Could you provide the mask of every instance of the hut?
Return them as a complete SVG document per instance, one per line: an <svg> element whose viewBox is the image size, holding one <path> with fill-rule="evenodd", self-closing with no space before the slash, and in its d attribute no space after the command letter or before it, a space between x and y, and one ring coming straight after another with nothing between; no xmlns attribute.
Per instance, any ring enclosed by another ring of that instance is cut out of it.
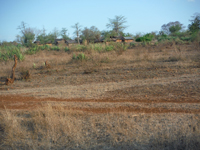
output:
<svg viewBox="0 0 200 150"><path fill-rule="evenodd" d="M58 46L68 46L66 44L66 40L64 39L55 39L55 44Z"/></svg>
<svg viewBox="0 0 200 150"><path fill-rule="evenodd" d="M118 37L114 36L111 36L109 40L109 42L122 42L123 38L122 36L116 36Z"/></svg>
<svg viewBox="0 0 200 150"><path fill-rule="evenodd" d="M36 41L33 43L39 46L43 45L41 44L40 41Z"/></svg>
<svg viewBox="0 0 200 150"><path fill-rule="evenodd" d="M133 38L131 37L123 37L123 40L122 41L126 43L129 43L133 42Z"/></svg>
<svg viewBox="0 0 200 150"><path fill-rule="evenodd" d="M70 46L78 44L78 42L74 40L66 40L65 43L67 46Z"/></svg>

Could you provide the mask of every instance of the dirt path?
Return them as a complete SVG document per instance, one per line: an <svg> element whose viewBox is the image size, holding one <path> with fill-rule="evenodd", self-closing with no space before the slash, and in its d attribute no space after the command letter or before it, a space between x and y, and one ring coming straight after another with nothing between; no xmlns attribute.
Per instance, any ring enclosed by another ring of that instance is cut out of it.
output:
<svg viewBox="0 0 200 150"><path fill-rule="evenodd" d="M1 95L0 98L1 99L0 104L0 109L13 109L17 110L20 109L31 110L42 107L44 104L49 103L53 104L54 107L59 106L63 107L67 109L83 111L91 113L101 113L120 112L124 112L145 113L200 113L200 110L197 108L200 108L200 101L196 100L186 101L181 101L173 100L169 101L159 100L154 101L142 100L120 100L102 99L96 100L98 99L69 99L47 98L40 98L28 97L16 95L9 96L3 95ZM171 107L174 106L176 107Z"/></svg>
<svg viewBox="0 0 200 150"><path fill-rule="evenodd" d="M139 80L133 80L117 82L96 83L79 85L59 85L52 87L47 87L37 88L39 87L29 88L4 90L0 90L0 109L35 109L41 107L49 102L53 106L60 106L69 109L93 113L125 112L144 113L200 113L200 101L198 91L198 84L200 81L200 77L197 73L196 75L185 75L173 77ZM161 92L160 97L151 94L155 92L157 94ZM186 95L182 98L177 96L179 96L186 93ZM151 93L146 97L145 93L149 94L147 92ZM156 88L157 85L162 86ZM149 87L152 91L148 91ZM158 90L162 89L162 91ZM171 91L168 89L172 89Z"/></svg>

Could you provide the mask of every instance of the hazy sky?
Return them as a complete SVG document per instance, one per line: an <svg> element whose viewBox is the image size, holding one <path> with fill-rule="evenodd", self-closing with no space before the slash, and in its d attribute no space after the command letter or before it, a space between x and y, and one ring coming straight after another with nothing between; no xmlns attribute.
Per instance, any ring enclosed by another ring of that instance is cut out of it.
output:
<svg viewBox="0 0 200 150"><path fill-rule="evenodd" d="M70 37L74 37L73 32L74 30L71 26L78 22L82 25L82 28L87 27L96 26L100 31L107 30L106 25L108 22L108 18L112 19L117 15L121 15L127 17L127 21L126 25L129 27L123 32L128 32L134 34L139 32L143 33L147 33L153 31L160 31L162 25L168 23L172 21L178 21L188 27L189 21L192 15L196 12L200 13L200 0L0 0L0 41L12 41L16 39L16 35L19 34L19 30L17 28L23 20L30 27L40 29L45 28L48 33L52 31L55 27L60 31L63 27L67 29Z"/></svg>

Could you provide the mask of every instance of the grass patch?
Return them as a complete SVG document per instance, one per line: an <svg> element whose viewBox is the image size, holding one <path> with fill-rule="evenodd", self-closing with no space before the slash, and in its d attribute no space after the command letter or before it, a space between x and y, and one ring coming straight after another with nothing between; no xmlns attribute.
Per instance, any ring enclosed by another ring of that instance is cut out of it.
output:
<svg viewBox="0 0 200 150"><path fill-rule="evenodd" d="M168 114L158 115L130 114L125 112L120 114L110 113L112 114L86 114L83 112L75 111L68 109L67 110L61 105L53 106L50 104L45 104L41 109L37 109L33 111L15 111L7 110L1 111L0 117L1 139L0 149L5 149L103 149L147 149L190 149L197 150L200 146L199 140L200 140L199 135L200 131L199 125L200 115L182 115Z"/></svg>

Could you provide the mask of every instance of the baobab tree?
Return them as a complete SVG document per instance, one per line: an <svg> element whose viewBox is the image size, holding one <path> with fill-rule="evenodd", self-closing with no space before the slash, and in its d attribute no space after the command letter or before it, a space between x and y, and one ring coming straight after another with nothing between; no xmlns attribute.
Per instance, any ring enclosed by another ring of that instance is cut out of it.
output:
<svg viewBox="0 0 200 150"><path fill-rule="evenodd" d="M109 17L109 22L106 26L108 27L106 28L112 28L113 31L116 32L117 35L121 34L119 33L124 31L123 30L127 28L127 26L123 25L127 22L125 17L123 16L115 16L115 18L114 19L110 19Z"/></svg>

